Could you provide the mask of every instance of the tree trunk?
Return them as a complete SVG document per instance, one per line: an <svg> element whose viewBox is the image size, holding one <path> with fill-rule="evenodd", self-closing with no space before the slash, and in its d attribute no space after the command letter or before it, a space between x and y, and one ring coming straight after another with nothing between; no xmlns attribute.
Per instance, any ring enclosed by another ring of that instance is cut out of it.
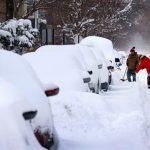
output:
<svg viewBox="0 0 150 150"><path fill-rule="evenodd" d="M8 20L9 19L13 19L14 7L14 1L12 0L6 0L6 19Z"/></svg>

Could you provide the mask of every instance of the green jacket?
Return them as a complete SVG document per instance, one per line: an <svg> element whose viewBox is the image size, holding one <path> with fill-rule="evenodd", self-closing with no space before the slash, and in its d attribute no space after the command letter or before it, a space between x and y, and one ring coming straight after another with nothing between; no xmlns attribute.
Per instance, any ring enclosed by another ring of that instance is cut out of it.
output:
<svg viewBox="0 0 150 150"><path fill-rule="evenodd" d="M136 51L134 54L130 54L128 57L126 64L127 64L128 69L135 70L137 67L139 63L138 53L137 55Z"/></svg>

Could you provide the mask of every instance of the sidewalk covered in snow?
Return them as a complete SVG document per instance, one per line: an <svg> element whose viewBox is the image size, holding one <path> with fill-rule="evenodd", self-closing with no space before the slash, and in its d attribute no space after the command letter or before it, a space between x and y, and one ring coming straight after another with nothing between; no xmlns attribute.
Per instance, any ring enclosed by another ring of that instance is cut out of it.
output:
<svg viewBox="0 0 150 150"><path fill-rule="evenodd" d="M129 83L128 81L122 82L120 79L125 69L122 69L122 71L114 72L113 77L113 85L110 86L110 90L108 92L104 92L99 95L88 93L90 94L80 93L76 94L73 92L67 93L63 92L53 99L50 100L54 117L55 127L58 133L59 143L58 150L100 150L98 149L107 150L148 150L150 145L150 134L149 130L150 122L150 98L149 100L150 92L146 87L146 78L145 73L141 72L138 77L138 81L134 83L133 82Z"/></svg>

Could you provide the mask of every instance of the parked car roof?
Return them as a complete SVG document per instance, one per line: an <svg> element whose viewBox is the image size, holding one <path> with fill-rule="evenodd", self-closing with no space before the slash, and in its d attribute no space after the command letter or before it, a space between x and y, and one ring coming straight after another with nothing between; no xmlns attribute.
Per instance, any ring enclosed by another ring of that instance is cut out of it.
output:
<svg viewBox="0 0 150 150"><path fill-rule="evenodd" d="M82 62L83 58L81 54L76 52L78 46L76 45L59 45L55 46L43 46L39 48L36 52L30 53L23 55L31 64L37 74L39 78L44 84L50 81L51 80L55 82L60 88L60 90L74 90L87 91L88 87L88 86L83 83L83 81L82 74L87 73L85 68L85 64Z"/></svg>
<svg viewBox="0 0 150 150"><path fill-rule="evenodd" d="M89 36L81 40L80 44L82 45L86 45L87 46L96 48L102 52L107 60L114 60L115 57L114 56L113 45L111 40L101 37L95 36Z"/></svg>

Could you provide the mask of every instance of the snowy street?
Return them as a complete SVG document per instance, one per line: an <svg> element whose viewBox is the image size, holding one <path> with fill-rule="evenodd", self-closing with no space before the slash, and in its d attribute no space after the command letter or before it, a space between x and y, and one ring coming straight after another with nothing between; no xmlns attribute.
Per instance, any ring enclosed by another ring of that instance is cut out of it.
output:
<svg viewBox="0 0 150 150"><path fill-rule="evenodd" d="M133 83L134 82L129 83L128 81L122 82L120 79L124 71L119 72L114 72L113 81L115 82L110 86L110 90L108 92L104 92L99 95L95 95L95 99L93 96L93 100L91 103L90 94L86 100L83 93L71 100L70 102L68 97L65 97L65 99L61 99L64 94L60 94L57 99L51 100L52 108L54 116L55 127L58 132L58 136L60 141L58 150L100 150L98 149L107 150L149 150L150 132L150 113L149 109L150 105L150 91L146 87L146 82L144 74L140 73L138 76L137 82ZM73 98L72 94L69 95Z"/></svg>
<svg viewBox="0 0 150 150"><path fill-rule="evenodd" d="M150 41L150 0L0 0L0 104L0 150L150 150Z"/></svg>

